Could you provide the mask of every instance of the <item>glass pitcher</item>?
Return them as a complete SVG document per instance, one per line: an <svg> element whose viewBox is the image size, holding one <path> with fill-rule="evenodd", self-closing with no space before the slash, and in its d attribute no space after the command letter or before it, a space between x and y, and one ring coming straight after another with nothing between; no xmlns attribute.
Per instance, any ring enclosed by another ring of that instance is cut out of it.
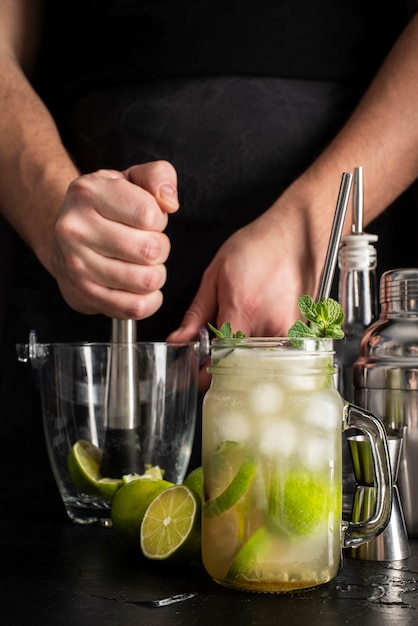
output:
<svg viewBox="0 0 418 626"><path fill-rule="evenodd" d="M335 577L342 565L342 547L354 547L375 537L384 530L390 518L391 502L391 478L385 430L381 422L371 414L342 400L334 384L333 344L331 339L246 338L242 339L216 339L212 342L210 371L213 380L203 402L203 428L202 461L203 473L202 558L206 570L217 582L230 587L259 592L281 592L321 585ZM351 523L342 520L342 431L353 427L364 432L372 445L377 495L375 513L366 521Z"/></svg>

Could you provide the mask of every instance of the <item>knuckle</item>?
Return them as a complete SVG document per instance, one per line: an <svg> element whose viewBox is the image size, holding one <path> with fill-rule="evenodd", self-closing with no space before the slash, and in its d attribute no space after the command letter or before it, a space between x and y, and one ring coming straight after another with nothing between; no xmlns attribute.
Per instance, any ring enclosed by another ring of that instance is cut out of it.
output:
<svg viewBox="0 0 418 626"><path fill-rule="evenodd" d="M66 241L75 239L78 234L78 230L77 223L71 216L67 214L63 214L58 219L55 224L55 235L58 240Z"/></svg>
<svg viewBox="0 0 418 626"><path fill-rule="evenodd" d="M73 195L82 197L90 195L90 175L83 175L78 177L71 181L68 187L67 194L69 196L73 196Z"/></svg>
<svg viewBox="0 0 418 626"><path fill-rule="evenodd" d="M144 273L142 279L142 284L145 291L149 293L159 290L163 285L165 281L165 277L159 267L154 267L150 268L147 268Z"/></svg>
<svg viewBox="0 0 418 626"><path fill-rule="evenodd" d="M151 265L159 261L163 257L163 252L161 242L159 237L153 236L152 237L148 237L147 241L142 245L141 250L141 256L144 262Z"/></svg>
<svg viewBox="0 0 418 626"><path fill-rule="evenodd" d="M132 219L133 223L144 230L150 231L155 230L161 231L165 229L168 221L168 217L166 213L162 212L151 195L143 195L140 201L137 200L132 203L131 209Z"/></svg>
<svg viewBox="0 0 418 626"><path fill-rule="evenodd" d="M126 318L129 319L143 319L149 316L153 313L158 309L162 302L162 296L161 292L156 292L153 296L152 301L150 298L142 296L137 297L133 303L125 310Z"/></svg>
<svg viewBox="0 0 418 626"><path fill-rule="evenodd" d="M150 171L152 175L159 178L167 176L171 176L175 175L175 168L171 163L163 159L161 159L150 163Z"/></svg>

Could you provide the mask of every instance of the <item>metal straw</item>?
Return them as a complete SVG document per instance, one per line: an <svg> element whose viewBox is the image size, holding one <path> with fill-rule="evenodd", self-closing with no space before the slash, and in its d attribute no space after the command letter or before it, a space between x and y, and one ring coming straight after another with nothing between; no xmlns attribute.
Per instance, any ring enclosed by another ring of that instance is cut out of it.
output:
<svg viewBox="0 0 418 626"><path fill-rule="evenodd" d="M345 172L342 176L338 198L329 242L325 261L320 285L317 296L317 302L329 297L334 276L342 230L344 222L352 183L352 174Z"/></svg>

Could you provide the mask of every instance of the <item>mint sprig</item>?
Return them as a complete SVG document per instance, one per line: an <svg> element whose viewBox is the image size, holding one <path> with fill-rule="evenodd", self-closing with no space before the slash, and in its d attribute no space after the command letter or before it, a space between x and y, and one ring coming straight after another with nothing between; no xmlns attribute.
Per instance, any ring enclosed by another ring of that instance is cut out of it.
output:
<svg viewBox="0 0 418 626"><path fill-rule="evenodd" d="M342 339L344 336L344 332L341 327L344 321L344 313L342 308L338 302L331 298L327 298L316 303L310 295L303 295L298 298L298 307L302 315L309 323L309 325L300 320L296 321L288 331L289 338L325 338ZM208 323L208 326L219 339L238 339L247 337L242 331L233 332L232 327L230 322L224 322L219 329L215 328L212 324Z"/></svg>
<svg viewBox="0 0 418 626"><path fill-rule="evenodd" d="M221 325L220 329L216 329L212 324L208 323L209 328L212 330L217 337L222 339L229 338L245 338L245 334L239 330L233 334L232 329L231 322L225 322Z"/></svg>
<svg viewBox="0 0 418 626"><path fill-rule="evenodd" d="M302 315L310 324L309 326L303 322L299 320L289 329L288 333L289 337L300 338L304 337L311 338L325 338L342 339L345 335L341 327L344 320L344 313L342 308L338 302L331 298L327 298L317 303L309 295L303 295L298 298L298 307Z"/></svg>

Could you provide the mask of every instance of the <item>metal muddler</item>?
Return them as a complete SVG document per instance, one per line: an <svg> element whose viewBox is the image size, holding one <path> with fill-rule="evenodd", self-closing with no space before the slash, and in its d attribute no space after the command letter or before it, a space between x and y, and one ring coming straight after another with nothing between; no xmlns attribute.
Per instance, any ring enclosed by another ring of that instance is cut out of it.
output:
<svg viewBox="0 0 418 626"><path fill-rule="evenodd" d="M316 300L318 302L329 297L335 272L338 255L338 251L343 227L353 178L351 173L344 172L342 176L332 228L320 284Z"/></svg>
<svg viewBox="0 0 418 626"><path fill-rule="evenodd" d="M138 358L136 342L136 320L112 320L112 337L111 341L106 422L107 426L101 469L102 476L117 478L130 473L143 473L144 469L141 452L141 444L139 431L140 421L140 411Z"/></svg>

